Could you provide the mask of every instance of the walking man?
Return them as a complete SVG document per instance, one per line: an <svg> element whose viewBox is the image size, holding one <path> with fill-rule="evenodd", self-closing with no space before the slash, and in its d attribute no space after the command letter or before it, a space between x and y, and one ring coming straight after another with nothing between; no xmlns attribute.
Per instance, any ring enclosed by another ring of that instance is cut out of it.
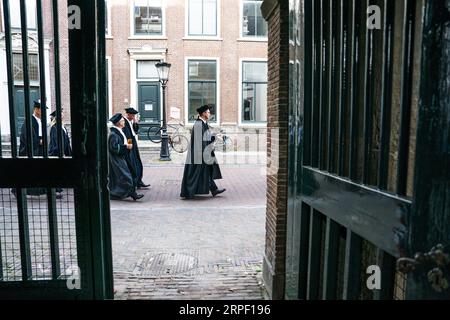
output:
<svg viewBox="0 0 450 320"><path fill-rule="evenodd" d="M38 101L34 101L33 109L32 122L31 142L32 146L32 155L35 157L43 157L43 129L41 119L41 105L40 100L36 100ZM27 137L27 132L26 123L22 124L20 137L19 156L28 156ZM27 195L39 196L47 193L46 188L27 188ZM16 197L16 190L12 188L12 192Z"/></svg>
<svg viewBox="0 0 450 320"><path fill-rule="evenodd" d="M49 151L49 156L59 156L58 136L57 132L57 128L56 111L55 111L50 114L52 120L51 123L50 136ZM67 130L63 124L62 127L62 143L63 155L68 157L72 156L72 150L69 136ZM63 115L62 113L61 117L62 119Z"/></svg>
<svg viewBox="0 0 450 320"><path fill-rule="evenodd" d="M137 138L137 133L135 132L134 127L136 120L136 116L138 113L138 111L131 107L125 109L125 126L123 129L123 131L128 140L131 139L132 141L133 147L130 151L130 156L131 164L135 173L135 183L138 189L150 187L150 184L146 184L142 181L143 175L143 166L138 146L136 136Z"/></svg>
<svg viewBox="0 0 450 320"><path fill-rule="evenodd" d="M110 134L108 138L109 162L109 187L111 199L116 200L121 200L130 197L135 201L142 198L144 195L136 193L135 177L134 177L131 166L130 151L134 146L128 143L127 139L122 129L126 123L121 113L117 113L109 120L115 125L110 128Z"/></svg>
<svg viewBox="0 0 450 320"><path fill-rule="evenodd" d="M193 199L195 195L207 194L211 193L213 197L226 191L226 189L219 189L214 180L222 179L220 168L215 157L213 143L216 137L211 134L207 121L210 117L211 105L204 105L197 109L199 115L193 127L191 137L191 145L187 157L184 171L180 196L187 199Z"/></svg>

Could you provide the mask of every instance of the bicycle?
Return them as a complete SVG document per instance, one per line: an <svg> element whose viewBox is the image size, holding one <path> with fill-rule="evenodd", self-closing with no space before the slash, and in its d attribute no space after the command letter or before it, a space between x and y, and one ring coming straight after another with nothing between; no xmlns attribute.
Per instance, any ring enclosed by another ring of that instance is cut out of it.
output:
<svg viewBox="0 0 450 320"><path fill-rule="evenodd" d="M173 150L179 153L183 153L187 151L189 145L189 141L183 134L179 133L180 128L184 128L183 124L179 123L178 125L174 125L168 124L167 127L174 129L174 133L168 134L169 141L168 141ZM162 140L161 135L162 131L162 127L159 125L151 125L147 131L147 136L150 141L154 143L160 143Z"/></svg>
<svg viewBox="0 0 450 320"><path fill-rule="evenodd" d="M233 140L228 136L226 134L225 130L221 129L219 134L215 135L215 141L214 141L216 149L222 149L223 152L225 152L231 148L232 148L233 144Z"/></svg>

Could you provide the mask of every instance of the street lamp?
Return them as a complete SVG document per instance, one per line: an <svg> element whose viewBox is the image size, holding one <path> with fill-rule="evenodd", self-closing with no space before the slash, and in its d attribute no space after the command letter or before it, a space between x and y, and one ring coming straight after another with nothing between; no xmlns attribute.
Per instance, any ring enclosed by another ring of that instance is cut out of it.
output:
<svg viewBox="0 0 450 320"><path fill-rule="evenodd" d="M164 62L160 62L156 64L156 66L159 76L159 80L162 86L163 92L163 120L161 136L161 142L160 161L170 161L170 153L168 143L167 127L166 114L166 94L165 92L169 76L169 72L170 70L171 64Z"/></svg>

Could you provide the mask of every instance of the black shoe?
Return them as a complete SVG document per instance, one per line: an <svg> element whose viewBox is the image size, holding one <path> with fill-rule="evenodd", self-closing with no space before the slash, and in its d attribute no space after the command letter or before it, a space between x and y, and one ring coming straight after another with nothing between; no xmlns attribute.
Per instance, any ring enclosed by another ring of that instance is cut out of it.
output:
<svg viewBox="0 0 450 320"><path fill-rule="evenodd" d="M131 194L130 197L135 201L136 201L144 197L144 195L142 194L138 194L135 192Z"/></svg>
<svg viewBox="0 0 450 320"><path fill-rule="evenodd" d="M138 189L147 188L151 186L150 184L139 183L137 186Z"/></svg>
<svg viewBox="0 0 450 320"><path fill-rule="evenodd" d="M214 191L211 191L212 195L213 195L213 197L217 196L217 195L222 193L226 191L226 189L218 189Z"/></svg>

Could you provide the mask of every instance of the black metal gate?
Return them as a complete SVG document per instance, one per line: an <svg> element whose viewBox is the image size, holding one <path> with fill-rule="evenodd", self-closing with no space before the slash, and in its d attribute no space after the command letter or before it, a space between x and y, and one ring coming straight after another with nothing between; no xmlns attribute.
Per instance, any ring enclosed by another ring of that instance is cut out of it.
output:
<svg viewBox="0 0 450 320"><path fill-rule="evenodd" d="M450 193L450 85L450 2L441 0L298 0L290 2L290 95L289 193L286 277L286 297L293 299L385 299L450 298L449 279L450 211L449 197ZM374 289L367 281L374 272L369 266L380 267L381 289ZM379 13L381 29L369 29L368 21Z"/></svg>
<svg viewBox="0 0 450 320"><path fill-rule="evenodd" d="M71 0L67 1L51 0L3 0L2 14L5 30L1 30L6 52L7 70L0 70L8 75L8 94L9 108L2 105L2 113L9 113L9 132L2 130L3 137L8 136L8 141L0 141L0 202L0 299L99 299L112 298L112 265L109 214L109 197L107 189L106 118L105 40L104 0ZM28 58L34 49L39 57L38 67L41 109L41 125L37 127L39 114L33 114L33 105L30 101L30 67ZM14 88L15 80L13 54L19 52L22 57L24 121L23 127L17 127L17 118ZM57 155L49 152L49 112L55 110L53 143L57 145ZM69 155L63 152L66 142L63 138L66 132L71 133L73 153ZM46 68L52 68L50 79L46 77ZM12 7L20 11L20 20L16 22L18 12L12 12ZM36 20L35 27L27 26L27 22ZM70 122L70 127L62 125L65 120ZM62 111L63 105L68 116L64 117ZM67 66L62 67L62 60L68 61ZM22 134L20 145L16 138Z"/></svg>

